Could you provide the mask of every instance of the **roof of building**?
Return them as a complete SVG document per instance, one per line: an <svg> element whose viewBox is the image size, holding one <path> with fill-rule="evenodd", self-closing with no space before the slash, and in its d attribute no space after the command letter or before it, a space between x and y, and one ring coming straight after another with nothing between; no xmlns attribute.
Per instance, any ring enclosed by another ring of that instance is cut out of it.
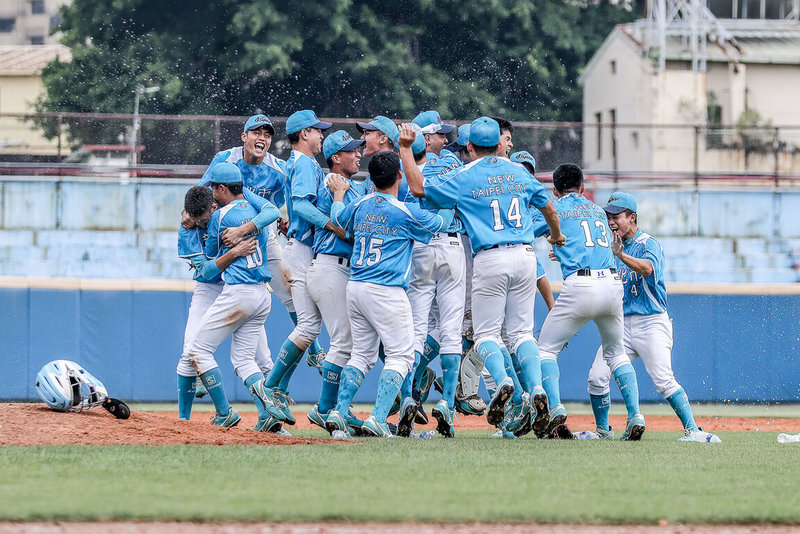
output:
<svg viewBox="0 0 800 534"><path fill-rule="evenodd" d="M39 72L46 64L57 58L65 62L71 61L72 57L71 50L63 45L0 45L0 74L31 74Z"/></svg>

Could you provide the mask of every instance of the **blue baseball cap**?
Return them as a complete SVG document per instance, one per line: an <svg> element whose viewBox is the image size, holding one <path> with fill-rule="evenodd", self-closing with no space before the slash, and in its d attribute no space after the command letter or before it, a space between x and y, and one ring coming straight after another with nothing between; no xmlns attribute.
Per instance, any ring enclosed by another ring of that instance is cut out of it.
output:
<svg viewBox="0 0 800 534"><path fill-rule="evenodd" d="M637 204L633 196L628 193L621 191L616 191L609 197L608 205L603 208L607 213L616 214L620 213L626 210L629 210L635 213L637 212Z"/></svg>
<svg viewBox="0 0 800 534"><path fill-rule="evenodd" d="M458 127L458 136L456 142L459 145L466 147L469 141L470 128L470 124L465 124Z"/></svg>
<svg viewBox="0 0 800 534"><path fill-rule="evenodd" d="M399 130L396 124L390 118L380 115L375 117L375 119L367 123L361 122L356 122L357 129L361 132L370 131L379 131L386 135L392 141L395 146L398 144L399 134Z"/></svg>
<svg viewBox="0 0 800 534"><path fill-rule="evenodd" d="M236 165L226 162L215 164L211 169L208 178L208 180L201 185L208 185L212 183L219 183L228 184L239 183L243 182L240 170Z"/></svg>
<svg viewBox="0 0 800 534"><path fill-rule="evenodd" d="M297 132L307 128L314 128L322 130L326 130L333 125L330 123L319 120L314 111L310 110L302 110L294 113L287 119L286 126L286 133L289 134Z"/></svg>
<svg viewBox="0 0 800 534"><path fill-rule="evenodd" d="M443 123L438 112L433 110L418 113L418 115L411 121L421 127L424 134L430 134L437 133L446 134L455 130L455 126Z"/></svg>
<svg viewBox="0 0 800 534"><path fill-rule="evenodd" d="M470 126L469 137L469 141L474 145L482 147L494 147L498 145L500 141L500 128L498 123L494 119L484 116L473 121Z"/></svg>
<svg viewBox="0 0 800 534"><path fill-rule="evenodd" d="M425 137L420 128L412 123L412 127L414 128L416 135L415 139L411 146L412 154L416 155L425 152L426 146L426 142Z"/></svg>
<svg viewBox="0 0 800 534"><path fill-rule="evenodd" d="M262 114L256 114L258 115L251 116L246 122L244 126L243 133L245 133L250 130L266 127L269 131L271 136L275 134L275 129L273 125L268 117Z"/></svg>
<svg viewBox="0 0 800 534"><path fill-rule="evenodd" d="M534 172L536 168L536 161L534 157L526 151L519 151L510 155L510 160L518 163L531 165Z"/></svg>
<svg viewBox="0 0 800 534"><path fill-rule="evenodd" d="M364 140L354 139L350 134L343 130L337 130L326 137L323 143L323 152L326 160L335 154L341 151L351 151L366 143Z"/></svg>

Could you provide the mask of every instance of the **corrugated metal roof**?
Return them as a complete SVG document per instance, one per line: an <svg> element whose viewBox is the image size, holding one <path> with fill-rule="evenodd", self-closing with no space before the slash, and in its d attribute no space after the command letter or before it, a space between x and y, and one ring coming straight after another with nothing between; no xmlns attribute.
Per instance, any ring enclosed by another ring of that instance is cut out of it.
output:
<svg viewBox="0 0 800 534"><path fill-rule="evenodd" d="M72 57L70 49L63 45L4 45L0 47L0 72L5 73L13 73L26 74L38 72L48 63L58 57L62 61L71 61Z"/></svg>

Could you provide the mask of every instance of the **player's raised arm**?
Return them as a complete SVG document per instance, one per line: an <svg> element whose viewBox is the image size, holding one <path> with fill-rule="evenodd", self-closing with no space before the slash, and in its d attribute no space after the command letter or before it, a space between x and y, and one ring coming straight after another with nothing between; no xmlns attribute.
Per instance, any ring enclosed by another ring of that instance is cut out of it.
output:
<svg viewBox="0 0 800 534"><path fill-rule="evenodd" d="M412 127L407 124L402 124L399 129L400 134L398 139L399 149L399 153L408 186L414 196L421 198L425 198L424 181L422 174L418 168L413 155L411 147L416 137L416 133Z"/></svg>
<svg viewBox="0 0 800 534"><path fill-rule="evenodd" d="M550 235L546 238L550 244L560 247L566 243L566 236L563 235L561 231L560 222L557 211L551 202L549 202L543 207L540 210L550 230Z"/></svg>

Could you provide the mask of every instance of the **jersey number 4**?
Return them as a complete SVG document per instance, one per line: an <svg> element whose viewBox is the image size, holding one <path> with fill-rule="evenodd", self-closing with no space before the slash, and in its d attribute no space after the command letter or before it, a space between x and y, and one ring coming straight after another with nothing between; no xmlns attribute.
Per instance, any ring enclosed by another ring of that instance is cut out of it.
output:
<svg viewBox="0 0 800 534"><path fill-rule="evenodd" d="M511 198L510 206L507 211L506 216L507 221L514 227L518 228L522 227L522 216L520 210L520 198L515 196ZM493 213L494 223L493 230L498 231L504 230L506 226L503 222L499 199L494 199L489 203Z"/></svg>
<svg viewBox="0 0 800 534"><path fill-rule="evenodd" d="M370 238L367 245L367 236L362 236L359 238L360 252L356 265L361 266L365 264L365 254L369 254L366 258L366 265L371 266L377 263L381 260L382 254L380 247L384 244L384 240L379 238Z"/></svg>
<svg viewBox="0 0 800 534"><path fill-rule="evenodd" d="M594 226L600 229L601 237L597 238L596 241L597 245L603 247L609 247L609 243L605 224L599 220L594 220ZM585 220L581 220L580 224L583 229L585 236L585 241L584 245L587 247L595 247L595 241L592 236L589 221Z"/></svg>

